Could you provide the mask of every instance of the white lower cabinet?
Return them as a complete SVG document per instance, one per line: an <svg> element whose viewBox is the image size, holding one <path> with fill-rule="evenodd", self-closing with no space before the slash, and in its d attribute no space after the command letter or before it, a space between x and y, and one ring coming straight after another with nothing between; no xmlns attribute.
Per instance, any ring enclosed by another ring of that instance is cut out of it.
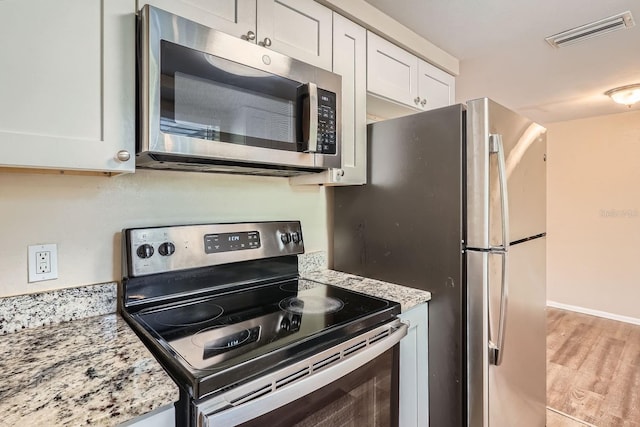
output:
<svg viewBox="0 0 640 427"><path fill-rule="evenodd" d="M135 130L135 2L131 0L6 0L0 2L0 51L2 55L2 69L0 83L0 167L8 167L112 172L134 172Z"/></svg>
<svg viewBox="0 0 640 427"><path fill-rule="evenodd" d="M428 304L424 303L416 306L405 312L400 316L401 320L409 322L408 334L400 342L400 397L399 423L400 427L428 426L429 415L428 382Z"/></svg>
<svg viewBox="0 0 640 427"><path fill-rule="evenodd" d="M149 413L121 424L117 427L176 427L175 420L175 409L173 404L171 404L157 409Z"/></svg>

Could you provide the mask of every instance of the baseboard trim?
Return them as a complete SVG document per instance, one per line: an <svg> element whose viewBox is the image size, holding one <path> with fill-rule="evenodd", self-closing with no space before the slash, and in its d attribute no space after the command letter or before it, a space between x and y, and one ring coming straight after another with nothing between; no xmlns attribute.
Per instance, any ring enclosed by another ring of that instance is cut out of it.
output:
<svg viewBox="0 0 640 427"><path fill-rule="evenodd" d="M640 319L597 310L582 307L578 306L570 305L548 300L546 304L549 307L557 308L580 313L613 320L619 321L636 325L640 325Z"/></svg>

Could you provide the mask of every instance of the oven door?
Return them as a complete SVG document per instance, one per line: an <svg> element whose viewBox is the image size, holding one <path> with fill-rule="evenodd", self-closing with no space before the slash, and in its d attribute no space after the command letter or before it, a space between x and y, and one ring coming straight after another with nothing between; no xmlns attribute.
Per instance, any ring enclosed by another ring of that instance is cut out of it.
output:
<svg viewBox="0 0 640 427"><path fill-rule="evenodd" d="M312 169L340 167L339 130L339 117L341 77L232 36L211 29L147 5L140 13L139 55L140 73L140 139L137 153L154 157L159 161L170 162L182 157L183 163L213 161L223 165L238 162L250 164L267 164Z"/></svg>
<svg viewBox="0 0 640 427"><path fill-rule="evenodd" d="M362 425L384 427L398 425L398 400L399 340L407 334L407 325L397 321L380 327L283 369L267 375L202 403L197 408L197 425L201 427L234 426L260 426L277 425L298 426L337 425Z"/></svg>

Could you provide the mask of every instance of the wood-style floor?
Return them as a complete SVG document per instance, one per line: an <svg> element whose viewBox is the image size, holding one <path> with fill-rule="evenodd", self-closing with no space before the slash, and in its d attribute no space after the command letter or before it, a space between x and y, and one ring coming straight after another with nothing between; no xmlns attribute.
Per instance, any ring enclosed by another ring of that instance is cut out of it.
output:
<svg viewBox="0 0 640 427"><path fill-rule="evenodd" d="M609 427L640 427L640 326L552 308L548 308L547 317L547 427L571 427L586 426Z"/></svg>

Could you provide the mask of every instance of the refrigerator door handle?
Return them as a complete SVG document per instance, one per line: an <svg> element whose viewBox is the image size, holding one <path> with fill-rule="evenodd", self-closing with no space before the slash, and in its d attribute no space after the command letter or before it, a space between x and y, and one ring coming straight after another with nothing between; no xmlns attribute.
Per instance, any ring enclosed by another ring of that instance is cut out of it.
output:
<svg viewBox="0 0 640 427"><path fill-rule="evenodd" d="M491 327L489 331L489 357L490 363L499 366L502 362L504 351L505 327L507 318L508 298L508 252L497 252L494 254L501 256L502 260L502 275L501 286L500 307L497 337L497 344L492 338Z"/></svg>
<svg viewBox="0 0 640 427"><path fill-rule="evenodd" d="M502 135L498 134L489 134L489 148L491 153L497 154L498 158L498 173L500 192L502 223L502 245L494 248L495 249L507 251L509 246L509 218L508 205L507 182L506 167L504 151L504 146L502 140Z"/></svg>

